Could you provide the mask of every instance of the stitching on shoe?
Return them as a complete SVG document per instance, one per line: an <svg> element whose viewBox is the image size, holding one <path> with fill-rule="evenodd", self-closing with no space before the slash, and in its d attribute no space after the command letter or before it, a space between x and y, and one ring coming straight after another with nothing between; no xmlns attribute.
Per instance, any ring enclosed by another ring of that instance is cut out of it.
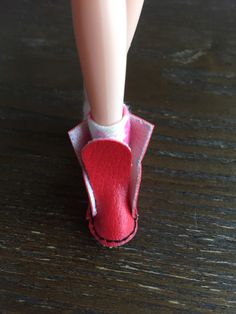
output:
<svg viewBox="0 0 236 314"><path fill-rule="evenodd" d="M137 226L137 221L138 217L137 215L134 219L134 228L130 234L124 238L120 240L110 240L103 237L99 235L97 231L96 230L94 223L94 219L91 212L91 206L90 209L90 219L92 222L92 226L95 233L100 239L109 243L119 243L124 241L128 239L135 231Z"/></svg>

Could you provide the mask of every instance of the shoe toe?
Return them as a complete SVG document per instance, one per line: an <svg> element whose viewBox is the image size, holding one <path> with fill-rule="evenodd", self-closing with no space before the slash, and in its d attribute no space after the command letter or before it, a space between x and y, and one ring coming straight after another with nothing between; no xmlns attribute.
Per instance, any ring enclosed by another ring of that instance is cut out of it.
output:
<svg viewBox="0 0 236 314"><path fill-rule="evenodd" d="M88 176L94 195L96 206L96 215L92 217L91 226L94 234L98 240L109 243L114 242L122 242L126 239L129 238L136 228L136 224L130 206L129 190L130 186L131 164L132 156L130 148L126 145L115 140L107 139L97 139L92 141L84 147L81 154L84 166Z"/></svg>

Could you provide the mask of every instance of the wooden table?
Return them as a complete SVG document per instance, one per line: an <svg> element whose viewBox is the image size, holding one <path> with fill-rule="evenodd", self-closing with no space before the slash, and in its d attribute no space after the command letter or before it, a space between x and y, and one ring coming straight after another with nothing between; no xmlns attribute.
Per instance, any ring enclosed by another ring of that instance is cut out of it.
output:
<svg viewBox="0 0 236 314"><path fill-rule="evenodd" d="M0 307L1 313L217 313L236 313L236 85L236 8L234 0L220 1L168 0L164 1L146 0L137 31L128 56L127 78L125 99L131 106L132 112L155 124L156 128L143 163L143 178L139 201L139 229L135 238L125 246L110 250L99 245L90 234L85 219L87 197L80 168L66 132L82 120L82 78L73 35L69 1L2 0L0 14L0 137L1 183L0 240Z"/></svg>

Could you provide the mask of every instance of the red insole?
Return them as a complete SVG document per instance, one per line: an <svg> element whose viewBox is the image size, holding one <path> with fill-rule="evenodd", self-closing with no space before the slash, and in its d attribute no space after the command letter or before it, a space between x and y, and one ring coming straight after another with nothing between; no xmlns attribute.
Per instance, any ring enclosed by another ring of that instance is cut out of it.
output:
<svg viewBox="0 0 236 314"><path fill-rule="evenodd" d="M131 170L131 160L132 156L130 148L124 144L111 139L98 139L90 142L82 149L81 154L82 160L87 173L95 198L97 214L94 218L94 226L98 235L106 240L113 240L118 241L125 238L134 231L134 219L131 213L129 198L129 189Z"/></svg>

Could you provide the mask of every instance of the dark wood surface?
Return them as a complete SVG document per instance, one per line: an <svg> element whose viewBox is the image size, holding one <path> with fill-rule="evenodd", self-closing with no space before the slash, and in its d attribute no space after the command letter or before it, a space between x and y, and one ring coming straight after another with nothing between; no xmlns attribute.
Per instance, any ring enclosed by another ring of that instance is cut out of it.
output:
<svg viewBox="0 0 236 314"><path fill-rule="evenodd" d="M0 162L1 167L0 212L0 308L2 313L236 313L236 105L236 6L234 0L219 1L169 0L164 1L146 0L136 34L128 58L126 93L125 100L131 104L132 112L157 125L143 163L143 178L139 201L140 222L137 236L125 246L110 250L99 245L90 234L85 219L87 197L80 169L66 132L82 120L82 77L74 42L69 1L0 0Z"/></svg>

